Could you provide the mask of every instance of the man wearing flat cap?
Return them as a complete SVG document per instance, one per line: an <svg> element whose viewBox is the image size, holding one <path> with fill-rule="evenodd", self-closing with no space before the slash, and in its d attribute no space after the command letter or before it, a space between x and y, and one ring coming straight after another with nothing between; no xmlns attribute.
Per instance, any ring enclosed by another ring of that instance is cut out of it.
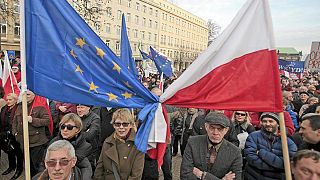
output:
<svg viewBox="0 0 320 180"><path fill-rule="evenodd" d="M253 132L249 135L246 141L245 146L244 152L247 162L245 169L244 178L248 180L264 179L273 180L285 179L284 169L284 165L282 151L282 147L281 140L279 132L279 116L275 113L269 112L265 112L261 114L260 119L261 130ZM289 138L287 140L288 145L289 155L291 158L297 150L295 143Z"/></svg>
<svg viewBox="0 0 320 180"><path fill-rule="evenodd" d="M180 172L180 176L182 180L204 179L204 180L219 179L231 180L232 179L241 179L242 167L242 158L240 149L228 141L223 138L227 132L230 125L230 121L225 115L221 113L211 112L205 118L205 128L207 132L207 135L192 136L189 140L184 153Z"/></svg>

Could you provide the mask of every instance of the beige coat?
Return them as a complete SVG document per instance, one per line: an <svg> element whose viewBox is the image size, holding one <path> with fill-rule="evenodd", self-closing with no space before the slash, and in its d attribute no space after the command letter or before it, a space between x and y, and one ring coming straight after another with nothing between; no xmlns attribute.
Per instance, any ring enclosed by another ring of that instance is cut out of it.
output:
<svg viewBox="0 0 320 180"><path fill-rule="evenodd" d="M135 134L134 130L132 128L130 135L124 144L120 141L115 139L114 133L110 136L104 141L102 149L97 165L94 176L94 179L103 180L111 180L115 179L112 166L112 161L114 162L119 173L121 180L140 180L142 176L144 165L144 154L138 150L134 144Z"/></svg>

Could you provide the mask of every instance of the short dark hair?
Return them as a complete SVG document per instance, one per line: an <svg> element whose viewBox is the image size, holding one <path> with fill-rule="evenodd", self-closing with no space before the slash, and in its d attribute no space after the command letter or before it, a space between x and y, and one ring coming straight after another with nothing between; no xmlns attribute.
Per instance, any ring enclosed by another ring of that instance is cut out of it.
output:
<svg viewBox="0 0 320 180"><path fill-rule="evenodd" d="M301 120L302 121L309 120L311 128L313 129L311 130L315 130L313 131L320 129L320 114L313 113L309 113L305 115L304 115Z"/></svg>
<svg viewBox="0 0 320 180"><path fill-rule="evenodd" d="M297 165L298 161L299 161L303 158L311 158L318 163L320 159L320 152L312 150L301 150L299 151L294 155L292 160L294 168Z"/></svg>

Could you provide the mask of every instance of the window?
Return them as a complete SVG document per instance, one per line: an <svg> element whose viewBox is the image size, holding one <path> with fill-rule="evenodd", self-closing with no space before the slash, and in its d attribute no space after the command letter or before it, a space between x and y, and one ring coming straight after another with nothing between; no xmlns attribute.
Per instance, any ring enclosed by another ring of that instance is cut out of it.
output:
<svg viewBox="0 0 320 180"><path fill-rule="evenodd" d="M0 10L6 10L7 9L6 4L6 0L0 0Z"/></svg>
<svg viewBox="0 0 320 180"><path fill-rule="evenodd" d="M14 34L16 38L20 37L20 24L19 23L15 23L14 32Z"/></svg>
<svg viewBox="0 0 320 180"><path fill-rule="evenodd" d="M1 22L0 20L0 31L1 37L6 37L7 31L7 23L5 22Z"/></svg>
<svg viewBox="0 0 320 180"><path fill-rule="evenodd" d="M14 0L14 13L20 13L20 5L18 0Z"/></svg>
<svg viewBox="0 0 320 180"><path fill-rule="evenodd" d="M152 15L153 13L153 9L151 7L149 10L149 14Z"/></svg>
<svg viewBox="0 0 320 180"><path fill-rule="evenodd" d="M138 30L136 28L134 31L134 38L138 38Z"/></svg>
<svg viewBox="0 0 320 180"><path fill-rule="evenodd" d="M117 19L120 20L122 15L122 14L121 10L118 10L117 13Z"/></svg>
<svg viewBox="0 0 320 180"><path fill-rule="evenodd" d="M131 7L131 0L128 0L127 5L129 7Z"/></svg>
<svg viewBox="0 0 320 180"><path fill-rule="evenodd" d="M158 41L157 40L157 34L154 34L154 42Z"/></svg>
<svg viewBox="0 0 320 180"><path fill-rule="evenodd" d="M130 37L130 28L127 28L127 36Z"/></svg>
<svg viewBox="0 0 320 180"><path fill-rule="evenodd" d="M155 10L155 17L158 17L158 10Z"/></svg>
<svg viewBox="0 0 320 180"><path fill-rule="evenodd" d="M147 33L149 34L148 39L150 42L152 40L152 36L151 32Z"/></svg>
<svg viewBox="0 0 320 180"><path fill-rule="evenodd" d="M145 5L143 5L143 12L146 13L146 9L147 9Z"/></svg>
<svg viewBox="0 0 320 180"><path fill-rule="evenodd" d="M143 18L143 20L142 25L145 26L146 26L146 18Z"/></svg>
<svg viewBox="0 0 320 180"><path fill-rule="evenodd" d="M99 31L100 30L100 26L99 22L96 22L94 25L96 31Z"/></svg>
<svg viewBox="0 0 320 180"><path fill-rule="evenodd" d="M149 20L149 27L152 28L152 20Z"/></svg>
<svg viewBox="0 0 320 180"><path fill-rule="evenodd" d="M127 17L126 18L127 22L130 22L131 20L131 14L129 13L127 13Z"/></svg>
<svg viewBox="0 0 320 180"><path fill-rule="evenodd" d="M116 51L119 51L120 49L120 45L119 41L116 41Z"/></svg>
<svg viewBox="0 0 320 180"><path fill-rule="evenodd" d="M141 38L144 39L145 39L145 32L143 31L141 31Z"/></svg>
<svg viewBox="0 0 320 180"><path fill-rule="evenodd" d="M136 10L139 11L140 11L140 5L137 1L136 6Z"/></svg>
<svg viewBox="0 0 320 180"><path fill-rule="evenodd" d="M138 24L139 24L139 16L136 15L135 18L135 23Z"/></svg>
<svg viewBox="0 0 320 180"><path fill-rule="evenodd" d="M106 43L105 43L109 48L110 46L110 40L106 40Z"/></svg>
<svg viewBox="0 0 320 180"><path fill-rule="evenodd" d="M120 27L119 24L116 28L117 35L120 35Z"/></svg>
<svg viewBox="0 0 320 180"><path fill-rule="evenodd" d="M155 29L158 29L158 23L159 22L155 21Z"/></svg>
<svg viewBox="0 0 320 180"><path fill-rule="evenodd" d="M122 1L121 3L122 0L118 0L118 4L120 4L121 6Z"/></svg>
<svg viewBox="0 0 320 180"><path fill-rule="evenodd" d="M137 51L137 44L134 44L134 46L133 50L136 51Z"/></svg>

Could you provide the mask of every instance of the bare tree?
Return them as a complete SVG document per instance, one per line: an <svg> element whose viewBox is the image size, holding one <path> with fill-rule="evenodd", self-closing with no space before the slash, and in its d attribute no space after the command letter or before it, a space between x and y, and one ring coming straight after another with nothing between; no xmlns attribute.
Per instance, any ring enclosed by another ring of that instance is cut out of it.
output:
<svg viewBox="0 0 320 180"><path fill-rule="evenodd" d="M208 46L217 38L220 32L221 28L218 24L210 19L209 19L207 24L208 26Z"/></svg>

